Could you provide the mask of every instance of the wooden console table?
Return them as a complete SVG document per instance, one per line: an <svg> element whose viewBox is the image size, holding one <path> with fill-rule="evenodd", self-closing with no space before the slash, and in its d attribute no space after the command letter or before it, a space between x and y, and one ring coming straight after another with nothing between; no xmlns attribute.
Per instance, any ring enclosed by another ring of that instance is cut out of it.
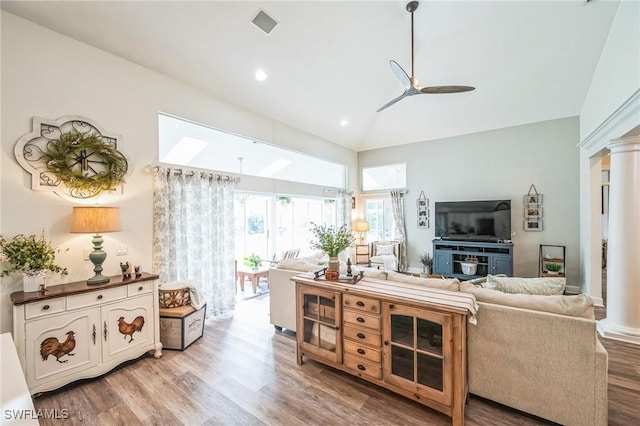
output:
<svg viewBox="0 0 640 426"><path fill-rule="evenodd" d="M296 282L297 362L301 365L305 357L318 361L376 384L450 416L454 425L464 425L464 409L468 391L466 350L468 314L475 314L475 298L470 294L431 289L422 286L365 278L355 284L327 281L299 274L291 279Z"/></svg>

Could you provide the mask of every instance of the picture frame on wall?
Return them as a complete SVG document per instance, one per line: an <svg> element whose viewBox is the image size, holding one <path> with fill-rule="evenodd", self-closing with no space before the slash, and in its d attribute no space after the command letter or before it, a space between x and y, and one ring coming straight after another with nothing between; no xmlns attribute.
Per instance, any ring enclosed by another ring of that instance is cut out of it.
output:
<svg viewBox="0 0 640 426"><path fill-rule="evenodd" d="M416 201L417 213L417 228L428 228L430 224L429 221L430 216L429 213L429 200L425 195L424 191L421 191L419 196Z"/></svg>
<svg viewBox="0 0 640 426"><path fill-rule="evenodd" d="M527 231L542 231L543 227L543 224L541 219L525 219L524 222L524 230Z"/></svg>
<svg viewBox="0 0 640 426"><path fill-rule="evenodd" d="M428 228L429 226L429 220L427 217L419 216L418 219L418 228Z"/></svg>
<svg viewBox="0 0 640 426"><path fill-rule="evenodd" d="M529 194L524 196L524 199L523 204L526 206L532 206L530 205L536 206L540 206L542 203L542 195L540 194Z"/></svg>
<svg viewBox="0 0 640 426"><path fill-rule="evenodd" d="M524 215L525 219L530 220L537 219L541 219L543 210L539 205L530 205L524 207Z"/></svg>

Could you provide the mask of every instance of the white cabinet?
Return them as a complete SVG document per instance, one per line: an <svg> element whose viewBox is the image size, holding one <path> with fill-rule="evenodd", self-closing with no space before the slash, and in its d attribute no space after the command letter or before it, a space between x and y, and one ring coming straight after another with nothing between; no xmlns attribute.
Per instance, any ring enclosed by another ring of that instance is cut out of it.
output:
<svg viewBox="0 0 640 426"><path fill-rule="evenodd" d="M79 379L95 377L105 373L124 361L134 359L152 350L156 358L161 356L161 347L159 332L159 312L157 300L157 275L144 274L136 279L123 280L120 276L111 278L109 283L88 286L85 281L48 288L45 293L31 293L17 292L12 294L14 321L14 339L29 389L32 394L52 390Z"/></svg>

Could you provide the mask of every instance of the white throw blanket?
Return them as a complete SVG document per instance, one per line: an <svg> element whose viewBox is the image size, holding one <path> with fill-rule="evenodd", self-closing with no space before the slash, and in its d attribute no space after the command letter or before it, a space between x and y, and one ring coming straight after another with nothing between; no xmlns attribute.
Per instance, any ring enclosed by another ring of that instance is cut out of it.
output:
<svg viewBox="0 0 640 426"><path fill-rule="evenodd" d="M398 260L396 256L392 255L379 255L382 259L384 266L385 270L397 271L398 267Z"/></svg>
<svg viewBox="0 0 640 426"><path fill-rule="evenodd" d="M188 288L190 297L190 303L194 308L198 310L204 306L205 302L201 296L199 291L195 280L185 280L181 281L175 281L164 283L159 285L159 289L164 290L175 290L184 288Z"/></svg>

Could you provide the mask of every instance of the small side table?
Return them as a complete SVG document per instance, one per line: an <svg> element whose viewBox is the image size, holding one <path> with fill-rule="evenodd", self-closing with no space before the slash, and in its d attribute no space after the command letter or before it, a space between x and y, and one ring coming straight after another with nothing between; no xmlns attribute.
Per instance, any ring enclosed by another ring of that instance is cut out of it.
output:
<svg viewBox="0 0 640 426"><path fill-rule="evenodd" d="M369 245L365 244L359 244L361 245L356 245L355 256L356 257L355 262L356 265L367 265L368 267L369 261Z"/></svg>
<svg viewBox="0 0 640 426"><path fill-rule="evenodd" d="M253 293L257 293L257 286L260 278L262 277L268 279L268 274L269 268L262 267L255 270L243 267L238 267L236 274L240 284L241 291L244 291L245 278L249 278L251 281Z"/></svg>

